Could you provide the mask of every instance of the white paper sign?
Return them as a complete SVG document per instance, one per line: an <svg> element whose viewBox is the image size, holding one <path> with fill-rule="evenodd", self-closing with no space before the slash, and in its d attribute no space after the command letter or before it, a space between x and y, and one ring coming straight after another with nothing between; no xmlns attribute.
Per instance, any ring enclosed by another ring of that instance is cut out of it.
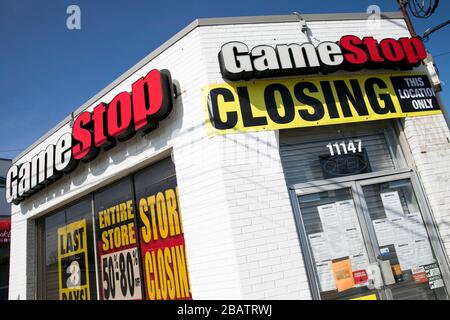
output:
<svg viewBox="0 0 450 320"><path fill-rule="evenodd" d="M401 269L402 270L409 270L413 267L417 265L416 264L414 260L415 256L414 255L414 245L411 243L403 243L405 244L395 245L395 248L397 256Z"/></svg>
<svg viewBox="0 0 450 320"><path fill-rule="evenodd" d="M316 233L308 235L309 239L309 243L310 243L313 254L314 260L317 263L326 260L330 260L331 256L329 250L328 244L327 243L326 238L322 232L318 233Z"/></svg>
<svg viewBox="0 0 450 320"><path fill-rule="evenodd" d="M388 219L376 219L378 220L373 220L373 223L378 242L378 243L380 247L390 245L395 243L395 234L393 231L392 225Z"/></svg>
<svg viewBox="0 0 450 320"><path fill-rule="evenodd" d="M428 239L426 229L420 214L420 213L415 212L417 213L412 213L407 215L406 223L407 227L410 231L411 235L412 240L419 240Z"/></svg>
<svg viewBox="0 0 450 320"><path fill-rule="evenodd" d="M343 231L344 231L341 225L340 219L334 203L325 205L318 206L318 210L322 225L323 231L328 244L330 254L332 259L336 259L344 257L349 256L348 247Z"/></svg>
<svg viewBox="0 0 450 320"><path fill-rule="evenodd" d="M369 262L367 255L365 253L361 253L357 255L352 255L351 258L352 267L352 271L365 270L367 269L370 263Z"/></svg>
<svg viewBox="0 0 450 320"><path fill-rule="evenodd" d="M321 292L324 292L337 289L336 288L336 286L334 278L332 272L332 262L330 261L322 261L324 262L316 263L317 277L318 276L319 283L319 287Z"/></svg>
<svg viewBox="0 0 450 320"><path fill-rule="evenodd" d="M391 227L395 237L395 241L394 244L399 245L401 244L412 243L413 240L412 235L409 229L408 228L407 219L405 218L396 218L390 220Z"/></svg>
<svg viewBox="0 0 450 320"><path fill-rule="evenodd" d="M423 239L421 240L416 240L414 243L414 260L416 264L416 265L421 266L430 264L436 261L434 259L432 250L429 242L428 239Z"/></svg>
<svg viewBox="0 0 450 320"><path fill-rule="evenodd" d="M405 216L404 215L404 214L401 202L397 191L393 191L393 192L382 193L380 194L386 216L389 219L393 219L401 217Z"/></svg>
<svg viewBox="0 0 450 320"><path fill-rule="evenodd" d="M344 201L339 201L335 203L338 214L341 222L341 226L345 229L358 228L359 230L359 223L353 200L346 200Z"/></svg>
<svg viewBox="0 0 450 320"><path fill-rule="evenodd" d="M361 232L359 228L355 227L354 228L348 229L344 231L344 235L346 239L346 241L348 245L348 251L350 255L358 255L365 252L365 247Z"/></svg>

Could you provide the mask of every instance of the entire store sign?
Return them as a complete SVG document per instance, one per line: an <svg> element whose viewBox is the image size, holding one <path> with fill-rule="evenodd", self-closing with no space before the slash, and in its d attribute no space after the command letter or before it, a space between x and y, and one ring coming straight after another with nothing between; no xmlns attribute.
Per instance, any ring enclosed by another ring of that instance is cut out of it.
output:
<svg viewBox="0 0 450 320"><path fill-rule="evenodd" d="M101 279L100 287L101 287L102 300L129 300L142 299L141 282L141 278L138 253L136 237L135 218L133 205L133 201L129 199L99 211L97 215L98 254L99 258Z"/></svg>
<svg viewBox="0 0 450 320"><path fill-rule="evenodd" d="M223 45L219 55L220 70L224 78L234 82L221 83L203 87L207 118L208 133L213 134L223 134L252 131L307 127L436 114L441 113L434 91L426 74L414 72L396 72L391 74L318 76L299 77L299 75L321 72L328 73L341 69L354 71L363 68L410 68L418 66L427 54L420 38L383 39L380 43L371 37L360 38L350 35L342 37L338 43L324 41L316 46L310 43L271 46L265 45L256 46L251 50L242 42L230 42ZM239 81L257 78L283 76L296 76L297 77L252 81Z"/></svg>
<svg viewBox="0 0 450 320"><path fill-rule="evenodd" d="M90 300L89 276L86 227L86 220L83 219L58 228L58 263L59 285L59 292L60 300Z"/></svg>
<svg viewBox="0 0 450 320"><path fill-rule="evenodd" d="M173 90L171 77L169 71L155 69L133 83L131 87L131 92L124 91L118 94L107 104L102 102L95 107L91 113L87 111L80 113L74 121L71 133L63 134L56 143L50 145L33 156L31 161L12 166L7 173L6 194L6 199L8 203L18 204L23 200L59 178L75 169L79 161L87 162L93 160L98 154L100 149L109 150L118 143L131 138L137 131L150 132L158 127L158 122L166 118L173 108Z"/></svg>

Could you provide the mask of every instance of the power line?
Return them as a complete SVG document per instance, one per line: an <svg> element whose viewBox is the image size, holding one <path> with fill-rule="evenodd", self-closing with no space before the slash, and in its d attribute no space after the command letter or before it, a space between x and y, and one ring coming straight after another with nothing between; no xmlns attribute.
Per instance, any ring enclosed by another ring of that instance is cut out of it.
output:
<svg viewBox="0 0 450 320"><path fill-rule="evenodd" d="M437 57L449 54L450 52L450 51L446 51L448 52L444 52L433 56L433 57Z"/></svg>

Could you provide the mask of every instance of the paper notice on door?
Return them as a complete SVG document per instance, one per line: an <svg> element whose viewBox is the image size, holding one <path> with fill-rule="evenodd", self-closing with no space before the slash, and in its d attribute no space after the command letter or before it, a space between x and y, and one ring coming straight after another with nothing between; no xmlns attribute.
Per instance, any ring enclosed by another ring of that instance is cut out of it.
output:
<svg viewBox="0 0 450 320"><path fill-rule="evenodd" d="M416 240L414 243L414 261L417 266L421 266L430 264L435 262L435 260L433 256L433 253L429 242L426 238L421 240Z"/></svg>
<svg viewBox="0 0 450 320"><path fill-rule="evenodd" d="M393 191L393 192L382 193L380 194L386 216L389 219L393 219L401 217L405 216L404 215L404 214L401 202L397 191Z"/></svg>
<svg viewBox="0 0 450 320"><path fill-rule="evenodd" d="M365 270L367 269L369 265L369 261L367 256L364 252L356 255L352 255L350 258L352 266L352 270L354 271L361 270Z"/></svg>
<svg viewBox="0 0 450 320"><path fill-rule="evenodd" d="M319 232L321 233L316 233L308 235L309 241L312 251L314 259L316 263L326 260L330 260L331 256L329 250L326 237L325 237L323 232Z"/></svg>
<svg viewBox="0 0 450 320"><path fill-rule="evenodd" d="M420 213L415 212L417 213L412 213L407 215L406 222L407 227L410 231L411 235L412 240L419 240L428 239L426 229L420 214Z"/></svg>
<svg viewBox="0 0 450 320"><path fill-rule="evenodd" d="M345 238L348 245L348 253L351 255L358 255L365 252L365 247L363 238L360 229L356 227L352 227L354 228L344 230L344 234Z"/></svg>
<svg viewBox="0 0 450 320"><path fill-rule="evenodd" d="M336 208L337 211L340 218L341 225L344 229L359 228L359 223L353 200L344 200L346 201L341 201L335 202Z"/></svg>
<svg viewBox="0 0 450 320"><path fill-rule="evenodd" d="M338 231L338 232L333 231L331 232L325 232L325 236L327 240L328 245L330 254L331 255L331 259L337 259L350 256L349 255L348 244L346 240L346 239L342 233Z"/></svg>
<svg viewBox="0 0 450 320"><path fill-rule="evenodd" d="M373 220L373 223L378 243L380 247L389 245L394 244L395 240L395 235L393 231L392 225L388 219L376 219L378 220Z"/></svg>
<svg viewBox="0 0 450 320"><path fill-rule="evenodd" d="M395 219L391 219L390 222L392 228L392 232L393 232L395 236L395 240L394 244L398 245L402 244L411 243L413 242L412 234L409 229L408 226L406 218L397 218Z"/></svg>
<svg viewBox="0 0 450 320"><path fill-rule="evenodd" d="M314 264L316 265L317 274L319 282L319 287L321 292L324 292L332 290L336 290L336 286L331 267L332 263L331 261L323 261L319 263Z"/></svg>
<svg viewBox="0 0 450 320"><path fill-rule="evenodd" d="M334 203L326 205L318 206L318 210L322 225L323 232L327 241L329 249L330 254L332 259L336 259L348 256L348 246L345 238L343 234L343 229L340 222L339 216Z"/></svg>
<svg viewBox="0 0 450 320"><path fill-rule="evenodd" d="M332 204L322 205L317 207L320 218L322 225L323 230L326 232L336 232L340 230L341 229L340 220L339 216L334 203L330 203Z"/></svg>
<svg viewBox="0 0 450 320"><path fill-rule="evenodd" d="M409 270L413 267L417 265L416 264L414 260L415 257L414 252L414 245L411 243L405 243L403 244L395 245L395 248L397 256L401 269L401 270L406 271L404 270Z"/></svg>
<svg viewBox="0 0 450 320"><path fill-rule="evenodd" d="M338 292L341 292L355 287L355 283L353 278L352 267L350 259L346 259L332 263L332 269L333 275L336 285Z"/></svg>

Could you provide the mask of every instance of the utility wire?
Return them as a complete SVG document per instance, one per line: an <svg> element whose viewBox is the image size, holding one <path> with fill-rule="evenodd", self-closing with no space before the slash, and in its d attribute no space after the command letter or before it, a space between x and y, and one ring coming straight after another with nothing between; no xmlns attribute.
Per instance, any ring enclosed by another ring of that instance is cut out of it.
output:
<svg viewBox="0 0 450 320"><path fill-rule="evenodd" d="M444 52L433 56L433 57L437 57L449 54L450 52L450 51L446 51L448 52Z"/></svg>

